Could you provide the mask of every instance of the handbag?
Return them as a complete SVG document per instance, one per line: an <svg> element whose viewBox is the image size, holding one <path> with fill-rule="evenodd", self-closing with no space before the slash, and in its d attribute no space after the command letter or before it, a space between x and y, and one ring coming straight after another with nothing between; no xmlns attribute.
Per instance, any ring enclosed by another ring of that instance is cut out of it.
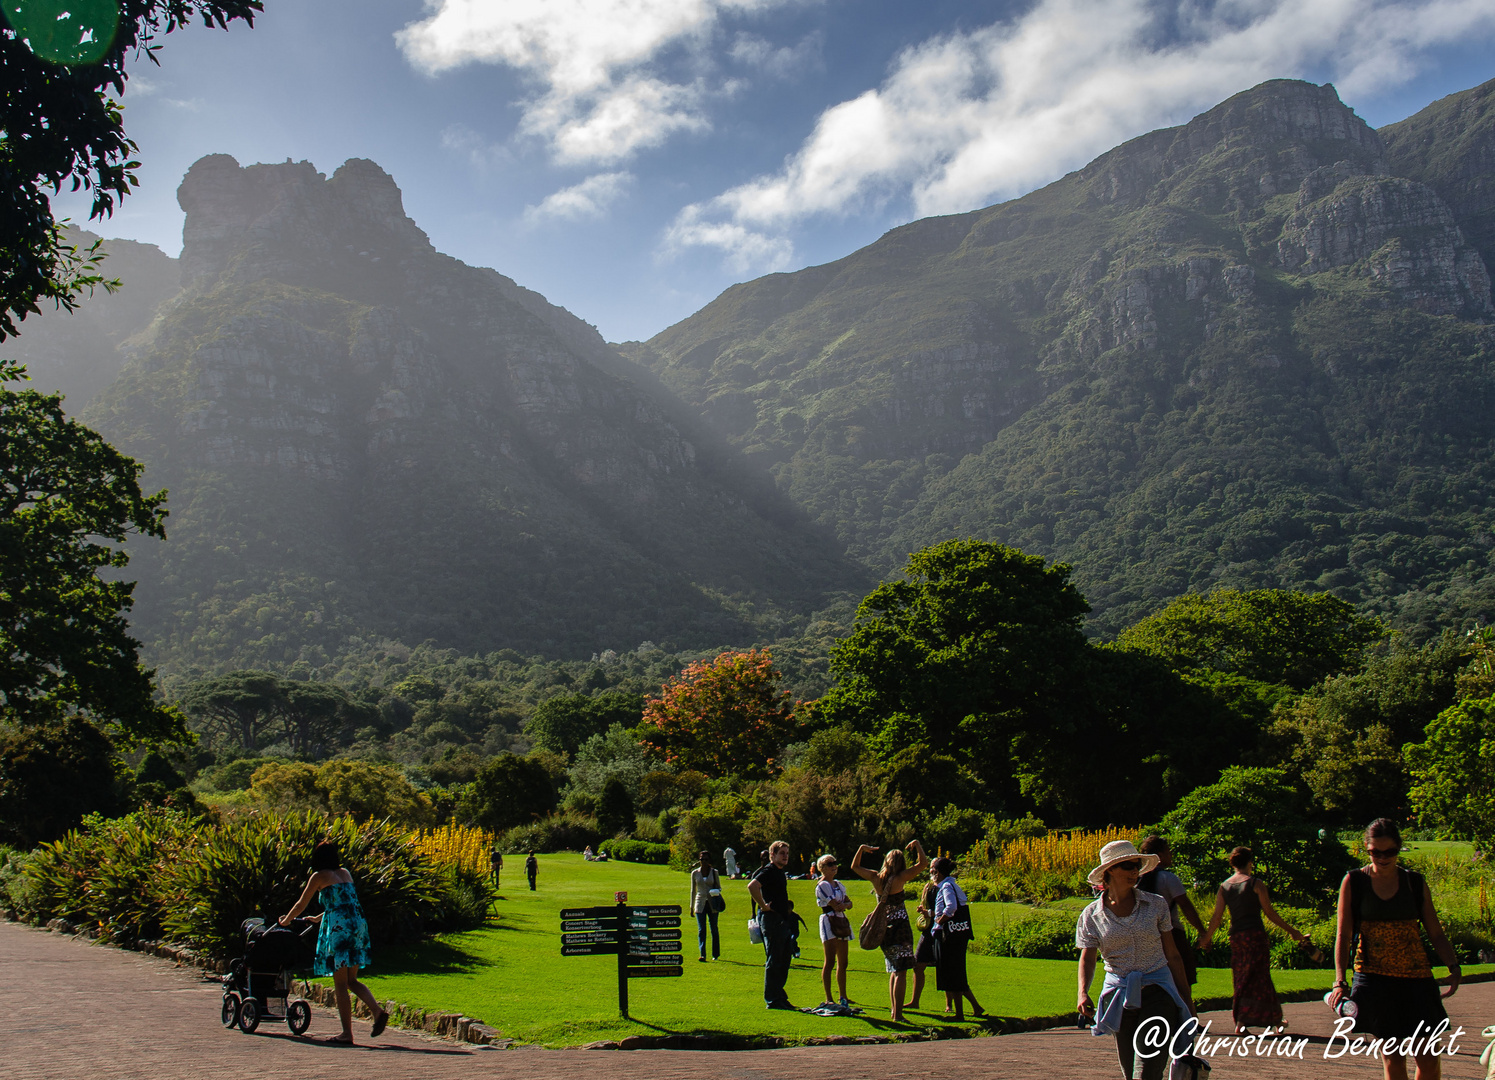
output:
<svg viewBox="0 0 1495 1080"><path fill-rule="evenodd" d="M756 916L747 920L747 926L751 944L762 944L764 939L761 924Z"/></svg>
<svg viewBox="0 0 1495 1080"><path fill-rule="evenodd" d="M830 930L834 938L844 940L851 940L852 934L850 920L844 913L827 911L826 915Z"/></svg>
<svg viewBox="0 0 1495 1080"><path fill-rule="evenodd" d="M872 950L880 948L886 935L888 918L888 901L879 895L877 903L864 919L858 931L858 944L864 950Z"/></svg>
<svg viewBox="0 0 1495 1080"><path fill-rule="evenodd" d="M969 942L975 939L968 905L959 905L942 926L940 936L947 942L964 941Z"/></svg>
<svg viewBox="0 0 1495 1080"><path fill-rule="evenodd" d="M720 878L717 872L713 870L713 886L708 892L708 906L711 911L719 913L726 910L726 903L720 888Z"/></svg>

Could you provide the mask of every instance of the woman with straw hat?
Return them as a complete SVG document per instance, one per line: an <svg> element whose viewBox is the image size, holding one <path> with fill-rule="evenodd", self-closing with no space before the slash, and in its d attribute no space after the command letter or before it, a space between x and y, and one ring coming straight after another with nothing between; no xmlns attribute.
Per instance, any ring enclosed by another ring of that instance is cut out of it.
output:
<svg viewBox="0 0 1495 1080"><path fill-rule="evenodd" d="M1172 923L1166 899L1136 888L1138 877L1158 864L1158 856L1140 853L1130 841L1115 841L1102 847L1098 865L1086 878L1102 894L1082 911L1076 927L1076 945L1081 951L1078 973L1078 1012L1094 1019L1092 1035L1114 1034L1123 1075L1131 1078L1136 1058L1133 1039L1142 1025L1166 1025L1172 1054L1182 1054L1191 1041L1195 1011L1180 956L1172 936ZM1160 1052L1143 1061L1141 1076L1146 1080L1160 1080L1168 1071L1170 1052ZM1097 1008L1089 993L1098 954L1105 964L1105 977Z"/></svg>

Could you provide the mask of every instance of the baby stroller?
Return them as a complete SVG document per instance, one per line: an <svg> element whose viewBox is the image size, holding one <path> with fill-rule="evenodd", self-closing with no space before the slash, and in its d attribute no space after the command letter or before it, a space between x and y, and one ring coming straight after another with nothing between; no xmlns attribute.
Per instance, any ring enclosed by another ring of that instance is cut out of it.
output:
<svg viewBox="0 0 1495 1080"><path fill-rule="evenodd" d="M308 1029L311 1018L310 1004L303 999L287 1000L291 992L293 971L310 967L314 952L317 923L305 918L293 920L288 928L253 917L240 925L245 937L245 954L231 963L229 973L223 976L222 1022L225 1028L239 1027L245 1034L254 1032L262 1020L285 1020L292 1034L300 1036Z"/></svg>

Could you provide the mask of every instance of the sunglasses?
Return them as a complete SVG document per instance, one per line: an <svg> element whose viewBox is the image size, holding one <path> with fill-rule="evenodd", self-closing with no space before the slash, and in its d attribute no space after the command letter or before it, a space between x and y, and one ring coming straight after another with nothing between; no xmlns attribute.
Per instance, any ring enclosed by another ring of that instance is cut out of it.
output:
<svg viewBox="0 0 1495 1080"><path fill-rule="evenodd" d="M1400 844L1389 847L1381 848L1374 847L1367 845L1366 849L1372 858L1389 859L1397 857L1400 853L1402 849Z"/></svg>
<svg viewBox="0 0 1495 1080"><path fill-rule="evenodd" d="M1142 865L1142 860L1131 860L1114 864L1108 869L1130 872L1135 872L1139 871Z"/></svg>

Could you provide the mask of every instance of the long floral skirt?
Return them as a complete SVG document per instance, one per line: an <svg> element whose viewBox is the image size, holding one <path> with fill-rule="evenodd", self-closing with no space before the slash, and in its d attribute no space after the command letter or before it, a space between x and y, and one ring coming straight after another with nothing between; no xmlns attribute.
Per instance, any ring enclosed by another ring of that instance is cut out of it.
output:
<svg viewBox="0 0 1495 1080"><path fill-rule="evenodd" d="M1281 1025L1283 1014L1270 974L1270 953L1269 942L1264 930L1252 929L1230 935L1231 959L1234 991L1232 1011L1236 1026Z"/></svg>

